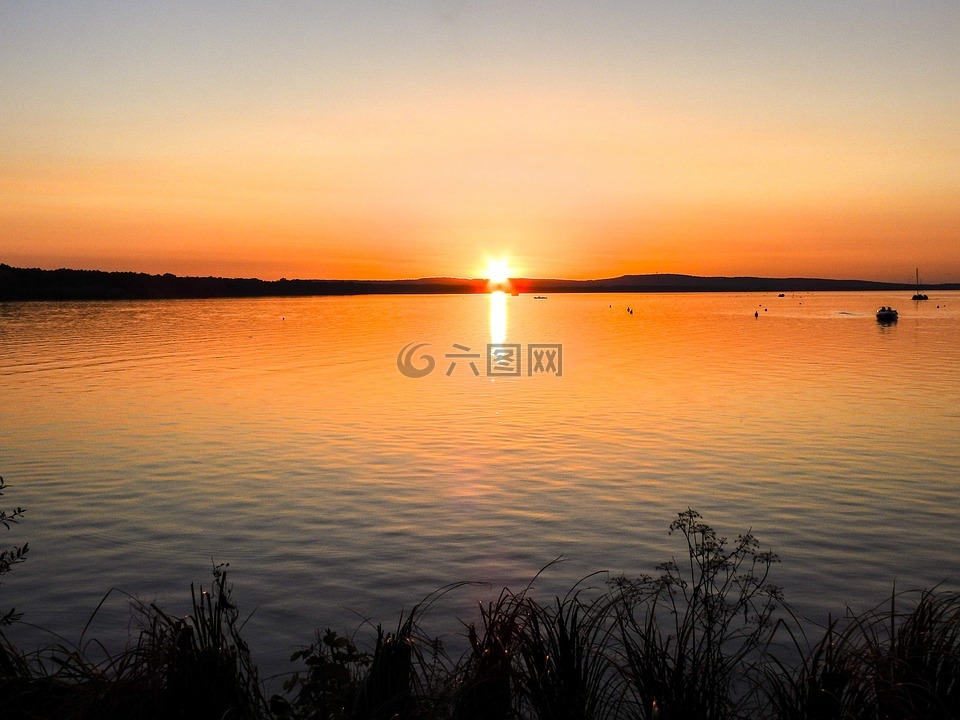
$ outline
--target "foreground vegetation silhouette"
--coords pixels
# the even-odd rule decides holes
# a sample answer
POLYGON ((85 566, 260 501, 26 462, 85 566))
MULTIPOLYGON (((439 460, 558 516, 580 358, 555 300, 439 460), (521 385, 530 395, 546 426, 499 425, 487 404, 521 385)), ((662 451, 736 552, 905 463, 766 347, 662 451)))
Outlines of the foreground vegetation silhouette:
POLYGON ((505 588, 464 630, 465 650, 459 658, 448 655, 443 642, 426 634, 425 617, 438 599, 463 584, 442 588, 404 615, 391 632, 377 626, 365 650, 357 639, 327 628, 290 658, 296 667, 278 694, 267 697, 241 633, 243 625, 223 564, 215 567, 209 591, 191 586, 192 610, 184 617, 173 617, 155 605, 130 598, 139 629, 137 643, 113 655, 96 643, 52 646, 26 655, 0 634, 0 712, 4 718, 268 718, 296 720, 368 720, 446 718, 453 720, 557 719, 722 720, 729 718, 960 718, 960 594, 935 589, 894 594, 882 607, 830 620, 812 640, 803 629, 812 626, 794 614, 768 576, 777 559, 748 532, 731 541, 717 534, 693 509, 680 512, 668 530, 683 539, 683 554, 656 567, 656 574, 600 581, 601 573, 582 579, 564 596, 541 605, 532 595, 532 584, 518 593, 505 588))

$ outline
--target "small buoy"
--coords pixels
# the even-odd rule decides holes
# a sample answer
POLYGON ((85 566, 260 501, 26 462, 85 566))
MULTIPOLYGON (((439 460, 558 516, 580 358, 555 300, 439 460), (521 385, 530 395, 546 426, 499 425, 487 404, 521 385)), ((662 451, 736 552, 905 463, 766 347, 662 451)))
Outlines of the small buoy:
POLYGON ((759 316, 759 315, 758 311, 755 311, 755 318, 758 318, 759 316))

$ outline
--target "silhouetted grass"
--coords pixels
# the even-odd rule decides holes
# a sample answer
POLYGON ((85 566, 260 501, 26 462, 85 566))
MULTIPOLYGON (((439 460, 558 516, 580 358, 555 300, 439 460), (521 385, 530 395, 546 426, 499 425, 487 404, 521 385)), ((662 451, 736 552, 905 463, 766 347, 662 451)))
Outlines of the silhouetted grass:
POLYGON ((616 627, 612 620, 610 599, 604 596, 587 601, 575 590, 550 605, 539 605, 530 598, 526 599, 528 615, 521 650, 523 662, 523 698, 530 717, 541 719, 600 720, 619 717, 625 696, 623 676, 612 652, 616 627))
MULTIPOLYGON (((240 636, 239 614, 230 597, 224 565, 214 567, 214 579, 209 591, 192 587, 192 612, 183 618, 173 617, 152 604, 145 604, 131 598, 132 610, 140 627, 136 644, 114 654, 96 640, 85 640, 92 616, 76 645, 61 641, 28 655, 20 652, 0 633, 0 706, 3 718, 161 718, 228 717, 242 719, 268 717, 270 713, 246 644, 240 636)), ((101 602, 98 610, 113 590, 101 602)))
POLYGON ((822 637, 794 668, 778 663, 777 672, 768 675, 766 686, 773 718, 867 718, 871 719, 918 718, 940 719, 960 718, 960 593, 938 592, 934 589, 892 594, 888 603, 858 614, 849 613, 840 621, 831 619, 822 637), (917 598, 907 611, 899 609, 908 596, 917 598))
POLYGON ((449 658, 444 643, 423 630, 438 600, 461 585, 446 586, 403 614, 392 631, 365 623, 362 637, 326 630, 290 658, 297 666, 279 693, 267 700, 242 633, 243 625, 222 565, 216 566, 209 591, 191 587, 191 612, 176 618, 154 605, 131 600, 140 631, 131 646, 113 654, 83 631, 77 647, 61 641, 35 653, 23 654, 0 631, 0 718, 272 718, 291 720, 414 720, 433 718, 459 720, 796 719, 960 718, 960 595, 938 589, 892 594, 889 601, 874 609, 829 620, 818 636, 809 639, 768 576, 777 559, 748 532, 728 542, 690 509, 677 515, 669 530, 683 539, 685 554, 657 566, 658 573, 591 586, 595 575, 576 583, 567 594, 542 604, 532 597, 532 583, 518 593, 505 588, 496 599, 480 606, 478 618, 464 627, 466 649, 459 658, 449 658))
POLYGON ((456 720, 499 720, 513 716, 515 699, 522 682, 515 661, 523 644, 523 635, 526 616, 524 599, 525 591, 518 596, 505 588, 496 600, 480 607, 479 630, 474 622, 468 626, 469 650, 461 662, 457 672, 457 689, 453 715, 456 720))

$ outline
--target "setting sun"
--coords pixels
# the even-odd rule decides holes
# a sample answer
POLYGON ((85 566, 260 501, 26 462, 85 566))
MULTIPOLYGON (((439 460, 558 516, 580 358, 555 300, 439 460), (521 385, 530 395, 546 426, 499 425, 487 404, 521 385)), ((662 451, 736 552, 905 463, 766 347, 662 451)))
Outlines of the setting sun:
POLYGON ((491 283, 500 284, 507 282, 512 275, 512 271, 508 264, 507 260, 501 258, 499 259, 489 259, 487 263, 484 275, 491 283))

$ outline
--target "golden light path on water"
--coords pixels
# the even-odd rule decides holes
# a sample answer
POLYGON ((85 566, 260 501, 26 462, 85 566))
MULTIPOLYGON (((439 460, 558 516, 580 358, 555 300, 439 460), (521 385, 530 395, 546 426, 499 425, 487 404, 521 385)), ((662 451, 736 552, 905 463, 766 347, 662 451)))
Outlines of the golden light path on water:
POLYGON ((507 331, 507 296, 505 292, 501 291, 495 291, 490 293, 490 328, 491 344, 501 344, 506 341, 507 331))

